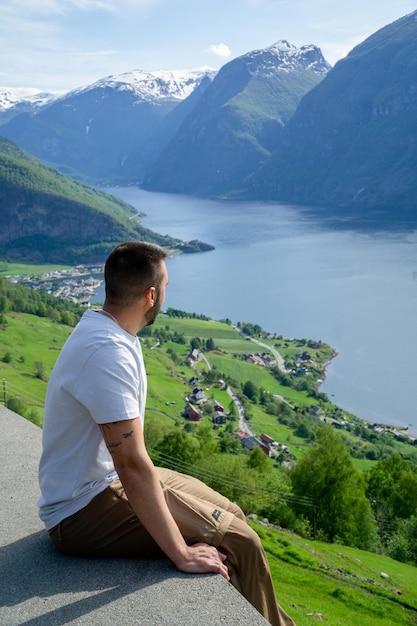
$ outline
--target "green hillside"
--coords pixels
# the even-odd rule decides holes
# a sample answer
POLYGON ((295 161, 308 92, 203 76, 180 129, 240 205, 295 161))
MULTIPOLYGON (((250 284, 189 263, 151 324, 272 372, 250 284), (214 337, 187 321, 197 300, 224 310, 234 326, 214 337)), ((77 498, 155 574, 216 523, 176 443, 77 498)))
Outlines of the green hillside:
MULTIPOLYGON (((154 462, 195 475, 240 504, 263 541, 271 566, 279 600, 300 626, 321 621, 332 626, 414 624, 417 617, 417 568, 398 561, 417 563, 415 523, 417 516, 417 449, 407 437, 395 432, 376 433, 359 419, 340 410, 307 379, 322 377, 325 364, 334 355, 331 347, 312 340, 289 339, 264 332, 258 325, 244 322, 233 325, 230 320, 215 321, 200 315, 169 309, 158 317, 156 324, 143 330, 142 343, 148 375, 148 394, 145 437, 154 462), (269 459, 259 448, 245 449, 233 434, 239 427, 236 412, 223 383, 230 385, 244 407, 246 422, 258 437, 265 432, 289 450, 269 459), (271 351, 278 350, 288 369, 298 354, 309 353, 309 374, 288 379, 273 366, 267 367, 249 362, 247 356, 271 351), (202 420, 194 423, 183 416, 183 410, 195 387, 203 389, 208 401, 201 409, 202 420), (213 404, 221 404, 229 414, 225 423, 213 428, 213 404), (320 406, 321 416, 347 426, 341 430, 325 424, 311 408, 320 406), (184 360, 194 347, 205 355, 193 364, 184 360), (296 489, 301 474, 309 483, 309 488, 296 489), (331 542, 322 540, 331 535, 329 520, 337 530, 331 542), (268 524, 256 522, 255 514, 259 520, 268 519, 268 524)), ((60 349, 83 309, 60 299, 54 316, 53 297, 0 281, 0 361, 1 401, 41 426, 47 380, 60 349), (20 306, 32 313, 13 311, 20 306)))
POLYGON ((0 138, 0 259, 11 261, 43 263, 60 263, 75 264, 102 261, 113 247, 124 240, 135 239, 150 241, 172 248, 181 247, 181 242, 167 236, 161 236, 141 226, 139 215, 133 207, 109 195, 75 181, 27 154, 5 139, 0 138))
POLYGON ((339 545, 307 540, 293 534, 266 527, 258 523, 252 523, 253 527, 260 536, 269 560, 278 599, 299 626, 321 623, 331 626, 376 626, 411 625, 417 622, 417 568, 380 555, 339 545))
POLYGON ((178 130, 149 169, 142 184, 146 189, 203 196, 221 196, 241 189, 244 180, 268 158, 276 146, 284 125, 292 115, 303 96, 322 79, 328 68, 319 50, 310 53, 313 57, 288 70, 288 60, 283 53, 282 59, 268 49, 243 55, 224 65, 178 130))

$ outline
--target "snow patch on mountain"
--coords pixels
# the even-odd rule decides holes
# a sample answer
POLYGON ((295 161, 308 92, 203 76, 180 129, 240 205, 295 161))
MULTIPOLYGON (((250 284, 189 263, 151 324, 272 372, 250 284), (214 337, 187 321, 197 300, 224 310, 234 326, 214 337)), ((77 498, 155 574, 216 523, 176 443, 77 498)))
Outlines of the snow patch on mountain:
POLYGON ((250 59, 256 62, 256 72, 263 72, 267 71, 276 72, 291 72, 303 70, 310 71, 322 76, 326 75, 332 66, 325 60, 320 49, 316 46, 312 44, 302 46, 299 48, 285 40, 280 40, 268 48, 255 50, 243 56, 250 59))
POLYGON ((64 92, 45 92, 35 88, 24 88, 4 87, 0 87, 0 112, 7 110, 21 104, 27 104, 35 109, 50 103, 55 99, 61 96, 64 92))
POLYGON ((112 89, 116 91, 129 91, 133 93, 137 101, 146 101, 151 102, 163 99, 180 100, 187 98, 202 81, 206 77, 213 79, 217 71, 210 68, 201 68, 199 69, 171 71, 159 70, 155 71, 135 70, 115 76, 106 77, 90 85, 71 91, 66 97, 77 95, 98 89, 112 89))

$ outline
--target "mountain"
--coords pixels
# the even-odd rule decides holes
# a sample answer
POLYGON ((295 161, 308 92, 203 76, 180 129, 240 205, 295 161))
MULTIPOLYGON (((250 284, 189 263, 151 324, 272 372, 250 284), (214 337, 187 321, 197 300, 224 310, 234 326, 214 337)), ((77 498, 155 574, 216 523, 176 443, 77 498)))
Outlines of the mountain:
POLYGON ((37 89, 27 88, 6 88, 0 88, 0 125, 7 122, 20 113, 25 112, 29 112, 34 113, 42 107, 50 103, 62 94, 58 92, 53 93, 49 92, 43 92, 37 89))
MULTIPOLYGON (((137 70, 117 76, 110 76, 88 86, 69 92, 33 114, 23 112, 1 127, 1 134, 16 143, 23 149, 36 157, 54 165, 63 172, 76 178, 98 182, 138 182, 148 164, 147 159, 153 159, 154 151, 158 152, 159 142, 166 139, 157 134, 159 125, 166 115, 191 94, 198 87, 209 83, 215 72, 207 69, 174 72, 160 71, 150 72, 137 70), (124 163, 134 151, 135 161, 129 160, 129 173, 124 172, 124 163)), ((180 120, 174 120, 173 130, 167 129, 168 134, 175 131, 180 120)))
POLYGON ((240 188, 244 179, 269 157, 280 136, 284 126, 294 112, 302 97, 323 79, 330 67, 316 46, 311 45, 298 48, 283 40, 266 49, 252 51, 224 65, 203 94, 193 110, 184 120, 176 135, 163 151, 146 176, 143 186, 148 189, 197 195, 219 195, 240 188))
POLYGON ((398 211, 415 212, 417 204, 417 11, 381 29, 351 51, 347 57, 337 63, 322 82, 303 97, 295 113, 284 128, 273 155, 250 179, 245 192, 257 198, 338 207, 398 211))
POLYGON ((140 226, 138 212, 129 205, 113 197, 73 180, 25 153, 10 141, 0 138, 0 258, 10 261, 32 263, 59 263, 74 264, 103 261, 113 246, 125 240, 136 239, 151 241, 165 246, 184 249, 180 241, 158 235, 140 226))

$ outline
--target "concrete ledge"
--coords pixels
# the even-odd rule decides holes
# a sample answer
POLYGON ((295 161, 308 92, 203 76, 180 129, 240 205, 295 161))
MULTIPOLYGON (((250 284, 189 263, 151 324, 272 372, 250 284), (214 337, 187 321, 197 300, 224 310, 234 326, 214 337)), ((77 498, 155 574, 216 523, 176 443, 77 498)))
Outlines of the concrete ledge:
POLYGON ((0 459, 0 482, 2 498, 0 513, 0 626, 58 626, 63 624, 108 626, 118 624, 125 626, 212 626, 237 625, 266 626, 268 622, 228 583, 218 575, 187 575, 177 571, 169 560, 79 559, 62 556, 55 551, 37 515, 36 501, 38 497, 37 470, 41 447, 41 430, 21 417, 0 406, 0 421, 2 437, 2 451, 0 459))

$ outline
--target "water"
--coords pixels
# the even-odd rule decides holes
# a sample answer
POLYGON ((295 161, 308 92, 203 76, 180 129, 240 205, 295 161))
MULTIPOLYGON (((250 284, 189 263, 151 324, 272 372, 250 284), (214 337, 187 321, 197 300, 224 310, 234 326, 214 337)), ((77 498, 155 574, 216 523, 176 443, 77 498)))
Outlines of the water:
POLYGON ((230 318, 233 322, 242 321, 260 324, 266 330, 290 337, 320 339, 332 345, 339 354, 328 369, 328 377, 321 388, 336 404, 367 420, 410 427, 410 431, 417 434, 417 410, 415 406, 417 339, 416 325, 417 299, 417 232, 410 226, 400 230, 375 229, 370 218, 367 223, 323 216, 311 209, 279 204, 247 203, 225 203, 166 194, 150 193, 134 188, 106 189, 147 214, 142 223, 147 228, 185 240, 198 239, 213 244, 217 249, 206 253, 176 256, 168 260, 170 281, 164 306, 205 314, 214 319, 230 318))

